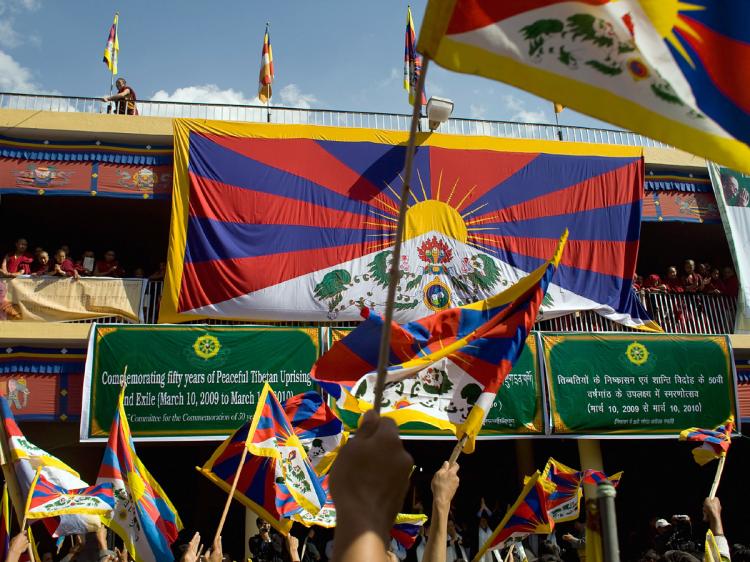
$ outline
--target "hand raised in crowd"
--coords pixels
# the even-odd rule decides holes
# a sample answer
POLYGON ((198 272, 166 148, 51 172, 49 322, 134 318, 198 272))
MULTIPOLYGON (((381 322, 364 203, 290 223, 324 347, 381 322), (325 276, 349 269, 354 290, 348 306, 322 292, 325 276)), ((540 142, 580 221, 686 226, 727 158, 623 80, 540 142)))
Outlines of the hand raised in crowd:
POLYGON ((300 562, 299 549, 298 551, 299 543, 299 539, 290 534, 286 536, 286 542, 290 559, 291 562, 300 562))
POLYGON ((220 535, 214 542, 212 546, 205 556, 208 562, 222 562, 223 558, 222 540, 220 535))
POLYGON ((72 544, 68 552, 69 554, 74 556, 78 554, 82 551, 85 544, 85 535, 73 535, 72 540, 72 544))
POLYGON ((106 526, 100 525, 96 530, 96 536, 98 544, 100 550, 108 550, 107 538, 108 530, 106 526))
POLYGON ((722 509, 720 499, 715 497, 713 498, 707 498, 704 500, 703 507, 704 519, 707 521, 712 532, 715 536, 724 535, 723 525, 721 518, 721 511, 722 509))
POLYGON ((6 559, 6 562, 18 562, 19 558, 26 552, 30 545, 26 530, 20 532, 11 539, 8 552, 6 559))
POLYGON ((455 463, 451 465, 446 461, 434 475, 431 484, 433 500, 432 514, 430 518, 430 530, 422 561, 427 562, 446 562, 446 548, 450 507, 460 482, 458 475, 459 465, 455 463))
POLYGON ((332 496, 336 506, 338 523, 333 558, 335 562, 364 562, 385 560, 390 528, 403 502, 409 482, 409 475, 413 465, 413 460, 403 447, 395 422, 379 417, 377 413, 371 410, 364 415, 355 437, 343 447, 331 472, 330 484, 332 496))
POLYGON ((181 558, 181 562, 197 562, 199 557, 200 541, 200 535, 197 531, 193 536, 188 544, 186 549, 183 554, 181 558))
POLYGON ((116 547, 115 547, 114 551, 116 555, 116 558, 117 562, 128 562, 128 553, 127 549, 123 546, 122 550, 121 550, 116 547))

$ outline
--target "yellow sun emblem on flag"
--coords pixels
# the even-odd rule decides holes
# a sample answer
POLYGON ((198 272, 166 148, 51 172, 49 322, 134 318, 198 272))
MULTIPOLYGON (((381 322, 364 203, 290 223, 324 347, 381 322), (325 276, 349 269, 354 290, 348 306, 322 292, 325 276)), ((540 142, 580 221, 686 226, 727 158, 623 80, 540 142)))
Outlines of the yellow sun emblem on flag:
POLYGON ((649 354, 648 350, 644 345, 637 342, 634 342, 627 346, 626 355, 629 361, 634 364, 638 366, 643 365, 648 360, 649 354))
POLYGON ((215 336, 209 335, 198 336, 193 345, 194 352, 197 356, 205 360, 215 357, 219 352, 221 348, 221 345, 219 341, 215 336))
POLYGON ((676 49, 685 60, 693 67, 695 66, 691 58, 674 32, 675 29, 699 39, 701 38, 696 31, 680 17, 681 12, 705 10, 705 6, 674 0, 640 0, 640 4, 657 32, 676 49))

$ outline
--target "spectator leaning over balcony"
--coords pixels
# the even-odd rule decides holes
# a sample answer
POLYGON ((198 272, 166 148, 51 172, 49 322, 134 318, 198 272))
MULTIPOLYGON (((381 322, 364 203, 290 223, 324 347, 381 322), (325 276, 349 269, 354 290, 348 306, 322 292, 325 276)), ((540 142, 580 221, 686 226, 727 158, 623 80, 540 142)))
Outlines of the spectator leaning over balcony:
POLYGON ((31 266, 34 258, 28 251, 28 241, 24 238, 19 238, 16 242, 14 251, 5 255, 0 266, 0 275, 7 277, 15 277, 20 275, 29 274, 31 271, 31 266))
POLYGON ((695 262, 691 259, 689 259, 684 262, 684 272, 685 274, 682 278, 683 287, 685 292, 691 293, 700 292, 703 284, 701 275, 696 271, 695 262))
POLYGON ((50 275, 65 277, 73 277, 78 279, 79 275, 72 261, 67 258, 67 254, 63 249, 59 249, 55 254, 55 261, 50 271, 50 275))
POLYGON ((737 297, 739 290, 739 281, 732 267, 728 266, 723 268, 722 273, 723 294, 730 296, 737 297))
POLYGON ((32 275, 45 275, 49 273, 50 267, 50 261, 48 253, 43 250, 38 253, 31 270, 32 275))
POLYGON ((97 261, 94 273, 95 276, 114 277, 123 277, 125 273, 124 269, 120 267, 119 263, 116 259, 115 252, 112 250, 107 250, 104 256, 104 260, 97 261))
MULTIPOLYGON (((643 282, 642 289, 648 292, 667 292, 668 288, 667 287, 662 280, 658 274, 652 274, 645 278, 643 282)), ((675 272, 676 275, 676 269, 675 272)))
POLYGON ((115 113, 119 114, 136 115, 138 114, 136 103, 136 94, 132 87, 128 86, 124 78, 121 77, 117 79, 115 84, 118 90, 118 93, 110 96, 106 96, 101 99, 106 102, 115 101, 115 113))
POLYGON ((667 292, 678 293, 684 292, 683 284, 678 276, 677 269, 675 266, 670 266, 667 271, 667 275, 664 282, 667 292))
POLYGON ((88 250, 83 252, 81 259, 75 263, 75 267, 81 276, 93 276, 96 262, 95 258, 95 254, 93 250, 88 250))
POLYGON ((709 294, 722 294, 723 284, 721 279, 720 270, 717 268, 713 268, 710 273, 710 276, 706 279, 704 279, 703 288, 702 292, 709 294))

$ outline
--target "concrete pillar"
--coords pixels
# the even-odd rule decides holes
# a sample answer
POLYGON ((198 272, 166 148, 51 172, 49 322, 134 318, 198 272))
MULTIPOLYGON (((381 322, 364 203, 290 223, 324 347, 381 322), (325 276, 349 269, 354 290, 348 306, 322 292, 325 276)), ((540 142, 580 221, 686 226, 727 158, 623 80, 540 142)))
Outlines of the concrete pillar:
MULTIPOLYGON (((581 470, 592 469, 604 472, 600 443, 598 439, 580 439, 577 441, 579 452, 581 470)), ((590 484, 584 484, 584 497, 587 499, 592 499, 596 500, 597 496, 597 486, 590 484)))
POLYGON ((514 441, 517 464, 517 470, 519 482, 523 483, 524 477, 532 475, 536 469, 534 459, 532 439, 515 439, 514 441))

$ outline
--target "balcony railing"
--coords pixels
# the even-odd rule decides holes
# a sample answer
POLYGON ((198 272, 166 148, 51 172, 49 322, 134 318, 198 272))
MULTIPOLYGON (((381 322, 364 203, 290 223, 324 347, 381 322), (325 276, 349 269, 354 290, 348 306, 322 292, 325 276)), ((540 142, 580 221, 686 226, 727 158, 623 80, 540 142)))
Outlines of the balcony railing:
MULTIPOLYGON (((721 295, 695 294, 640 293, 640 298, 653 319, 668 333, 689 334, 733 334, 737 302, 737 298, 721 295)), ((577 313, 538 322, 535 328, 544 331, 599 332, 637 331, 633 329, 611 321, 591 311, 582 311, 577 313)), ((144 302, 144 322, 151 324, 158 322, 158 309, 163 287, 163 281, 150 281, 147 286, 144 302)), ((293 326, 298 325, 309 325, 311 322, 288 321, 280 322, 260 322, 261 324, 293 326)), ((223 324, 241 324, 246 322, 229 322, 211 319, 198 321, 192 323, 223 324)), ((99 323, 120 323, 124 320, 115 316, 95 320, 99 323)), ((357 322, 327 322, 323 324, 340 327, 357 326, 357 322)), ((79 320, 78 322, 93 322, 94 320, 79 320)))
MULTIPOLYGON (((622 130, 504 121, 495 121, 460 118, 453 118, 439 128, 440 133, 461 135, 543 140, 559 140, 558 134, 564 141, 635 146, 669 147, 662 143, 632 132, 622 130)), ((370 128, 384 130, 409 131, 411 115, 384 113, 291 108, 279 106, 270 106, 270 122, 280 124, 305 124, 352 128, 370 128)), ((149 101, 137 101, 139 116, 154 117, 179 117, 263 123, 269 122, 269 110, 265 106, 149 101)), ((108 104, 98 98, 9 93, 0 92, 0 109, 106 114, 108 104)), ((422 129, 427 130, 426 118, 422 118, 422 129)), ((118 118, 131 119, 138 117, 122 115, 118 118)))

